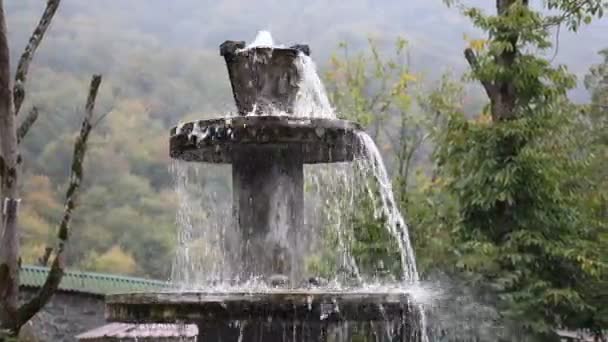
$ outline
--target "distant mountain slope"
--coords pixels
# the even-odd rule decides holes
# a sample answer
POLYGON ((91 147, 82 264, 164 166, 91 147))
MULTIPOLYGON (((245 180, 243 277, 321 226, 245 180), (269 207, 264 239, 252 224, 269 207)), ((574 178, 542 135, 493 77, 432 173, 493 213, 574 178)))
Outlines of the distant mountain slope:
MULTIPOLYGON (((393 40, 395 36, 401 35, 412 41, 414 62, 421 68, 437 70, 436 64, 461 69, 464 65, 460 52, 464 44, 462 37, 465 32, 475 34, 469 23, 454 9, 447 8, 441 0, 307 0, 224 0, 220 1, 208 0, 124 0, 118 1, 96 0, 65 0, 59 16, 88 20, 101 32, 109 30, 115 34, 112 38, 116 44, 130 39, 130 32, 143 34, 164 47, 184 47, 216 50, 218 44, 227 39, 252 39, 258 29, 270 29, 278 40, 285 42, 305 42, 311 44, 316 56, 324 58, 342 39, 356 44, 363 42, 368 35, 393 40)), ((588 28, 582 29, 580 35, 562 34, 559 54, 556 61, 567 63, 577 74, 586 71, 590 62, 597 59, 596 52, 608 44, 608 20, 604 19, 588 28)), ((33 23, 42 6, 42 2, 15 2, 8 5, 9 13, 30 12, 27 21, 33 23)), ((491 9, 492 2, 485 0, 467 1, 491 9)), ((88 48, 75 45, 75 50, 88 48)))
MULTIPOLYGON (((41 115, 22 146, 25 173, 22 225, 24 236, 24 262, 33 262, 42 255, 48 236, 53 236, 56 222, 61 213, 74 135, 80 124, 87 83, 91 74, 102 73, 104 77, 96 108, 100 115, 111 112, 94 132, 86 160, 82 202, 74 221, 75 230, 70 259, 77 268, 92 270, 121 266, 124 273, 162 277, 168 276, 174 247, 176 199, 168 167, 168 128, 183 120, 216 116, 235 109, 225 67, 217 46, 226 39, 252 40, 259 29, 270 29, 280 43, 310 43, 315 60, 322 66, 341 41, 347 41, 352 51, 365 45, 369 35, 389 46, 399 35, 409 40, 414 71, 434 77, 449 69, 460 72, 466 69, 462 52, 464 45, 463 34, 479 35, 456 10, 446 8, 440 0, 110 0, 62 0, 63 4, 33 62, 27 87, 26 111, 34 104, 41 108, 41 115)), ((563 34, 557 61, 565 62, 579 75, 585 73, 591 63, 599 60, 595 52, 608 46, 608 23, 604 21, 582 31, 578 36, 563 34)), ((44 0, 13 1, 5 1, 14 67, 44 7, 44 0)), ((206 166, 207 191, 230 194, 225 172, 217 172, 206 166)), ((587 93, 579 90, 574 95, 583 100, 587 93)), ((487 0, 475 0, 481 4, 492 4, 487 0)))

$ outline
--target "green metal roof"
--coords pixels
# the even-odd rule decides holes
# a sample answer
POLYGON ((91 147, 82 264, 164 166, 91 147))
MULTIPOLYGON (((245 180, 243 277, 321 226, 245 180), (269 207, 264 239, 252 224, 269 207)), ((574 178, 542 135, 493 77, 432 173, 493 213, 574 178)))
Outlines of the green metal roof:
MULTIPOLYGON (((73 292, 78 292, 99 295, 103 295, 128 292, 141 292, 166 290, 171 288, 171 284, 167 282, 122 276, 89 272, 69 271, 68 269, 65 273, 59 286, 59 290, 73 292)), ((21 286, 30 287, 41 287, 44 283, 49 272, 49 268, 45 267, 25 265, 27 266, 22 266, 20 276, 21 286)))

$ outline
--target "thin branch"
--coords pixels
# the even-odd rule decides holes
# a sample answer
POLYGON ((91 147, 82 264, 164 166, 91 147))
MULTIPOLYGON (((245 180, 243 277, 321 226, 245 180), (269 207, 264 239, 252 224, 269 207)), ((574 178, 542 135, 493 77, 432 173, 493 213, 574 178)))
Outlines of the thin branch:
POLYGON ((107 112, 102 115, 98 118, 97 119, 93 124, 92 122, 92 128, 95 129, 109 114, 113 112, 113 110, 108 110, 107 112))
POLYGON ((556 31, 555 42, 555 48, 554 53, 551 59, 550 58, 550 63, 553 63, 559 52, 560 46, 560 38, 561 28, 561 24, 562 23, 558 24, 556 31))
MULTIPOLYGON (((473 72, 476 73, 479 71, 479 63, 477 57, 474 52, 471 48, 467 48, 464 52, 465 58, 470 66, 473 72)), ((492 99, 494 95, 495 91, 495 86, 490 82, 486 80, 480 80, 489 98, 492 99)))
POLYGON ((45 249, 44 253, 38 260, 38 265, 46 267, 48 264, 48 262, 52 254, 53 248, 47 246, 45 249))
POLYGON ((18 115, 22 104, 25 98, 25 85, 30 64, 38 47, 42 41, 47 30, 60 4, 60 0, 47 0, 47 4, 45 9, 37 26, 33 32, 25 49, 19 61, 16 72, 13 93, 14 101, 15 115, 18 115))
MULTIPOLYGON (((431 135, 428 131, 420 139, 416 140, 412 147, 410 149, 406 158, 407 163, 406 166, 406 170, 409 169, 409 166, 414 155, 417 151, 423 144, 431 135)), ((405 173, 406 177, 409 173, 407 170, 405 173)))
POLYGON ((18 322, 22 325, 28 321, 49 301, 59 285, 64 274, 65 268, 65 257, 64 252, 69 240, 70 230, 70 224, 72 217, 72 213, 76 206, 78 194, 83 175, 83 164, 86 151, 88 138, 92 128, 93 114, 96 98, 101 81, 101 75, 93 75, 90 86, 85 109, 85 116, 83 120, 79 136, 75 142, 68 189, 66 193, 65 208, 64 214, 59 226, 58 233, 58 244, 49 274, 44 284, 37 294, 29 301, 18 309, 18 322))
POLYGON ((29 130, 38 118, 39 112, 37 107, 33 107, 28 114, 19 127, 17 132, 17 136, 18 142, 21 142, 25 137, 29 131, 29 130))
POLYGON ((385 125, 381 125, 380 127, 384 133, 386 137, 388 142, 391 146, 391 148, 395 151, 397 151, 399 145, 391 135, 388 129, 385 125))
POLYGON ((569 9, 564 9, 563 13, 556 17, 550 17, 544 25, 544 28, 548 28, 552 26, 562 25, 561 24, 568 20, 578 12, 583 9, 585 5, 589 4, 589 0, 582 0, 578 1, 574 1, 574 5, 569 9))

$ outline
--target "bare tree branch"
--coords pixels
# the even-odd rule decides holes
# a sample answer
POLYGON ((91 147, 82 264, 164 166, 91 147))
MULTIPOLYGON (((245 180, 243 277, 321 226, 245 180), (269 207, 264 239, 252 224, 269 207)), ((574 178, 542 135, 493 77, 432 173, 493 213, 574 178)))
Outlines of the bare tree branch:
POLYGON ((39 114, 38 108, 37 107, 33 107, 28 114, 28 115, 18 128, 17 135, 18 142, 21 142, 37 119, 39 114))
POLYGON ((19 61, 16 72, 13 93, 14 101, 15 115, 18 115, 22 104, 25 98, 25 85, 30 64, 38 47, 42 41, 47 30, 60 4, 60 0, 47 0, 47 4, 45 9, 37 26, 33 32, 25 49, 19 61))
POLYGON ((79 136, 77 138, 74 147, 69 184, 66 194, 65 209, 58 231, 58 244, 49 274, 44 284, 37 294, 29 301, 19 308, 18 313, 18 322, 22 325, 31 319, 51 298, 54 293, 57 289, 65 272, 65 257, 64 252, 69 240, 70 232, 70 223, 72 218, 72 214, 77 204, 77 199, 83 176, 83 164, 86 151, 88 138, 92 128, 94 106, 96 98, 101 81, 101 75, 93 75, 90 86, 85 109, 85 116, 83 120, 79 136))
POLYGON ((396 138, 392 137, 388 128, 386 125, 382 125, 381 128, 389 144, 390 144, 393 151, 398 151, 399 144, 396 140, 396 138))
POLYGON ((45 267, 47 266, 53 250, 53 248, 47 246, 45 249, 43 256, 41 256, 38 260, 38 264, 45 267))
MULTIPOLYGON (((470 66, 473 72, 477 73, 479 69, 479 63, 477 57, 474 52, 471 48, 467 48, 464 52, 465 58, 470 66)), ((492 99, 494 95, 495 91, 495 86, 491 82, 480 80, 489 98, 492 99)))

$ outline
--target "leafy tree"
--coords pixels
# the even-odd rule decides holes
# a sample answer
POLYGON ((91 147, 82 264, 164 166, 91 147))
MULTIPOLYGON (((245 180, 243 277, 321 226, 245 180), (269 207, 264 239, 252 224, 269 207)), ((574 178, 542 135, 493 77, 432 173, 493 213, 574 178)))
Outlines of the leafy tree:
MULTIPOLYGON (((457 205, 453 195, 446 188, 446 180, 440 172, 438 166, 431 157, 430 163, 418 165, 415 169, 415 185, 409 189, 402 205, 407 215, 408 220, 419 270, 423 279, 435 278, 440 274, 448 274, 454 276, 454 265, 457 259, 457 251, 453 237, 454 225, 458 220, 457 205)), ((461 83, 453 81, 449 75, 444 75, 433 90, 426 94, 419 96, 418 102, 423 112, 434 117, 432 125, 426 125, 426 132, 430 137, 432 149, 427 153, 432 154, 438 147, 435 142, 440 139, 446 128, 447 120, 451 113, 464 110, 464 90, 461 83)))
POLYGON ((369 51, 353 54, 346 42, 339 45, 341 55, 335 54, 331 57, 329 66, 325 74, 325 78, 331 101, 340 116, 357 122, 364 126, 386 155, 395 157, 388 160, 390 164, 395 163, 396 178, 399 182, 399 193, 405 193, 407 189, 407 182, 411 173, 417 152, 428 137, 426 130, 430 120, 414 109, 413 88, 419 78, 410 71, 409 53, 406 40, 399 38, 394 42, 394 55, 384 56, 377 42, 369 39, 369 51))
MULTIPOLYGON (((410 72, 406 40, 399 38, 394 45, 394 55, 383 56, 376 41, 369 39, 369 51, 353 54, 346 43, 339 44, 341 54, 332 56, 325 77, 330 99, 340 117, 358 122, 365 127, 372 137, 388 155, 396 155, 388 163, 394 165, 397 186, 396 193, 404 200, 407 194, 408 184, 414 169, 417 154, 428 136, 425 131, 429 120, 417 111, 411 111, 414 100, 411 89, 418 79, 410 72)), ((363 273, 397 277, 401 276, 397 245, 385 227, 387 218, 376 214, 380 205, 377 201, 380 196, 378 187, 366 172, 363 164, 362 174, 355 175, 362 180, 355 183, 368 188, 355 195, 357 199, 350 210, 347 218, 339 223, 343 226, 352 227, 351 250, 353 256, 363 273), (368 191, 376 193, 376 197, 366 195, 368 191)))
MULTIPOLYGON (((608 133, 606 129, 608 126, 608 49, 604 49, 599 53, 603 59, 601 63, 591 67, 589 74, 585 78, 585 86, 591 94, 591 101, 590 108, 588 108, 586 117, 589 121, 589 126, 593 133, 593 139, 592 143, 599 148, 598 153, 606 153, 606 146, 608 146, 608 133)), ((606 172, 602 175, 598 175, 600 180, 606 180, 606 172)), ((606 154, 599 156, 606 158, 606 154)))
MULTIPOLYGON (((587 217, 589 218, 588 229, 597 243, 599 258, 604 265, 608 265, 608 212, 608 170, 606 166, 608 158, 608 50, 601 50, 600 55, 604 58, 600 64, 592 66, 589 73, 585 78, 585 84, 591 95, 591 103, 582 114, 582 123, 578 138, 584 146, 584 150, 595 156, 586 169, 586 176, 589 180, 585 190, 584 206, 587 210, 587 217)), ((580 321, 586 321, 587 325, 602 327, 608 326, 608 272, 603 272, 595 281, 591 281, 584 287, 586 299, 592 303, 596 303, 586 314, 579 317, 580 321)))
MULTIPOLYGON (((406 216, 420 272, 425 276, 436 271, 444 272, 455 256, 451 235, 452 223, 456 218, 454 198, 443 188, 444 180, 440 179, 424 156, 433 148, 432 139, 440 135, 446 122, 447 115, 456 109, 462 109, 462 86, 446 77, 442 78, 437 89, 428 94, 419 93, 415 86, 419 78, 413 75, 409 66, 407 44, 403 39, 397 39, 393 56, 382 56, 375 40, 369 40, 369 51, 354 54, 345 43, 340 45, 341 54, 332 56, 329 69, 325 72, 326 82, 332 102, 341 116, 362 123, 378 143, 387 160, 387 165, 393 179, 393 190, 401 210, 406 216)), ((354 205, 356 208, 346 221, 353 226, 353 241, 352 252, 359 263, 368 271, 379 264, 393 276, 400 276, 400 267, 395 245, 385 228, 386 218, 375 216, 374 208, 380 205, 363 193, 354 205)), ((370 190, 377 191, 373 182, 367 181, 370 190)), ((328 244, 339 245, 335 238, 328 244)))
POLYGON ((458 202, 459 223, 456 235, 461 256, 457 265, 470 282, 490 294, 503 317, 518 327, 508 338, 518 340, 535 339, 545 341, 558 339, 553 330, 558 327, 599 330, 595 320, 580 321, 578 317, 596 312, 598 303, 588 300, 584 289, 587 284, 598 280, 605 268, 598 255, 600 248, 590 227, 586 208, 582 205, 588 180, 585 176, 586 167, 595 158, 577 142, 579 123, 579 110, 566 98, 566 92, 575 85, 575 80, 563 66, 554 67, 546 60, 530 52, 550 48, 549 26, 564 23, 573 31, 591 16, 601 15, 607 3, 600 1, 549 1, 546 6, 562 10, 562 15, 547 17, 529 7, 528 1, 497 0, 497 15, 489 15, 476 8, 462 8, 476 26, 489 33, 489 39, 476 41, 464 52, 472 70, 471 77, 482 84, 490 101, 486 109, 477 119, 469 120, 459 110, 451 113, 446 131, 442 134, 436 156, 448 190, 458 202))

